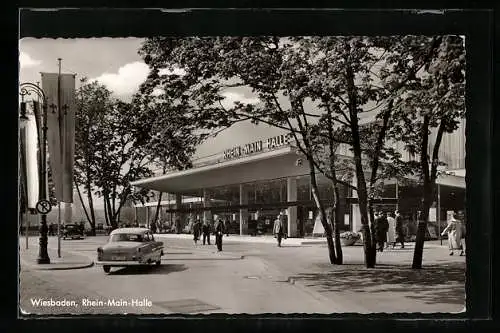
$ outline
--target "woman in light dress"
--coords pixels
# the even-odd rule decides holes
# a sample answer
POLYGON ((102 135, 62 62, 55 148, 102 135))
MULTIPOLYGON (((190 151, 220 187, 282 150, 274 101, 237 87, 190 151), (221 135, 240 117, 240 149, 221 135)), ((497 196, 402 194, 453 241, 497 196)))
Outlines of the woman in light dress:
POLYGON ((456 251, 460 250, 460 256, 464 255, 461 238, 462 238, 462 225, 461 221, 457 219, 457 214, 453 214, 448 221, 447 227, 443 231, 441 234, 443 237, 446 233, 448 236, 448 244, 450 252, 450 255, 453 255, 455 250, 456 251))
POLYGON ((393 213, 390 213, 387 219, 389 226, 387 233, 387 237, 386 248, 388 248, 391 244, 393 249, 394 248, 396 243, 396 221, 393 215, 393 213))

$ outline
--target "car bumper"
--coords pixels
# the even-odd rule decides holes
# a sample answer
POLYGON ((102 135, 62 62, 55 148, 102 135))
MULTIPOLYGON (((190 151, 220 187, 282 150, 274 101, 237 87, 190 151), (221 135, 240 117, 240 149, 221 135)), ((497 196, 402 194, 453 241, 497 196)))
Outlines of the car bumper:
POLYGON ((96 265, 117 266, 131 266, 148 265, 148 263, 147 262, 131 261, 96 261, 95 263, 96 265))

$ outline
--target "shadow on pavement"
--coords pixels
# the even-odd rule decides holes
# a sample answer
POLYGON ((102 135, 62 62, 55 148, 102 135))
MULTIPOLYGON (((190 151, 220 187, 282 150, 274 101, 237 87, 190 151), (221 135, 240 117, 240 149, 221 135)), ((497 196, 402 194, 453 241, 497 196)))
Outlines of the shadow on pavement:
POLYGON ((189 268, 183 264, 163 264, 159 266, 131 266, 122 268, 118 267, 110 268, 112 269, 109 275, 124 275, 153 274, 167 274, 177 272, 181 272, 186 270, 189 268))
POLYGON ((390 264, 379 264, 373 269, 368 269, 358 264, 324 267, 320 273, 302 273, 292 277, 310 287, 316 287, 321 292, 345 292, 345 291, 374 294, 379 293, 400 293, 409 298, 423 301, 428 304, 465 304, 465 263, 457 262, 437 265, 426 265, 422 270, 414 270, 406 266, 390 264))

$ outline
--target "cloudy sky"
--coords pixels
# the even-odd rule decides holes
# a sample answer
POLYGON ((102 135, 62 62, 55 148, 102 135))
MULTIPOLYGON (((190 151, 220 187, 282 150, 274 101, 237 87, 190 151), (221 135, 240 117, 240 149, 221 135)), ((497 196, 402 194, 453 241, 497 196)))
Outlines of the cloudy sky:
MULTIPOLYGON (((62 58, 62 73, 77 73, 77 85, 81 77, 98 80, 112 91, 116 97, 127 101, 146 78, 148 71, 148 67, 137 53, 143 40, 138 38, 103 38, 81 39, 45 39, 25 38, 20 41, 19 51, 20 55, 20 82, 35 82, 41 81, 40 72, 58 72, 58 58, 62 58)), ((255 126, 249 123, 242 123, 221 133, 215 138, 199 147, 197 156, 202 157, 220 152, 229 147, 273 136, 283 131, 264 125, 255 126)), ((244 102, 256 102, 255 97, 242 90, 233 90, 226 93, 226 104, 236 100, 244 102)))

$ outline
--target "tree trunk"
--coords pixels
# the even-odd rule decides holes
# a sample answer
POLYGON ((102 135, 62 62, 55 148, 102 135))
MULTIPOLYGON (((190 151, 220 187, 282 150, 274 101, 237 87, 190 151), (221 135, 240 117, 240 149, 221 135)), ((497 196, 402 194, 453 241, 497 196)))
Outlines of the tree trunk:
POLYGON ((116 229, 118 227, 116 221, 114 214, 114 213, 112 210, 109 194, 106 192, 103 197, 104 197, 104 203, 106 208, 105 212, 106 210, 107 221, 108 221, 110 225, 112 230, 116 229))
POLYGON ((340 203, 340 195, 338 185, 335 181, 332 181, 333 188, 334 192, 333 201, 333 209, 331 214, 331 218, 333 230, 333 237, 335 246, 336 256, 336 264, 341 265, 343 264, 343 254, 340 236, 340 225, 343 220, 343 216, 340 203))
POLYGON ((340 201, 340 196, 335 166, 336 159, 334 146, 335 142, 333 132, 334 131, 332 117, 330 108, 328 108, 328 130, 329 142, 328 146, 329 150, 329 164, 331 180, 334 193, 334 198, 333 210, 331 220, 333 223, 333 232, 336 254, 336 264, 343 265, 343 255, 340 237, 340 223, 343 219, 342 212, 341 212, 339 203, 340 201))
MULTIPOLYGON (((349 64, 346 67, 346 73, 349 110, 352 140, 352 144, 357 182, 358 202, 360 211, 363 236, 365 259, 365 264, 367 268, 374 268, 376 261, 376 252, 375 243, 373 245, 368 218, 368 211, 367 207, 368 203, 368 199, 366 183, 362 162, 362 154, 359 130, 357 104, 357 94, 354 82, 354 74, 352 69, 349 64)), ((350 50, 350 46, 346 44, 346 49, 350 50)))
POLYGON ((422 211, 420 216, 417 222, 418 222, 417 232, 412 267, 414 269, 422 269, 423 250, 428 221, 429 211, 433 201, 433 197, 432 184, 424 184, 423 202, 422 211))
POLYGON ((157 204, 155 213, 153 222, 156 223, 158 220, 159 214, 161 207, 161 203, 163 192, 160 192, 158 198, 158 202, 157 204))
POLYGON ((94 222, 91 220, 84 202, 81 193, 79 186, 77 182, 76 177, 74 177, 73 180, 74 180, 74 184, 77 190, 78 196, 80 201, 86 217, 91 227, 91 235, 94 236, 95 236, 95 222, 94 222))
POLYGON ((439 151, 446 123, 442 119, 440 123, 433 149, 432 159, 430 171, 429 172, 428 145, 428 132, 430 120, 429 116, 425 114, 422 126, 422 141, 420 149, 421 159, 421 167, 424 181, 423 188, 423 197, 422 212, 418 224, 412 268, 415 269, 422 269, 423 250, 428 221, 429 211, 434 199, 435 185, 437 177, 437 168, 439 164, 439 151))
POLYGON ((318 188, 316 179, 315 168, 313 162, 309 159, 308 159, 310 171, 311 190, 314 200, 319 211, 320 219, 321 222, 325 231, 327 242, 329 254, 330 264, 337 264, 337 259, 334 242, 332 236, 332 229, 330 225, 327 220, 327 218, 324 207, 320 200, 318 188))
MULTIPOLYGON (((92 222, 91 225, 93 229, 92 231, 95 235, 95 230, 96 220, 95 211, 94 207, 90 181, 87 181, 86 188, 87 194, 87 198, 89 205, 90 217, 92 222)), ((88 176, 87 174, 87 178, 88 180, 88 176)))
POLYGON ((428 114, 424 115, 421 130, 420 159, 420 165, 423 181, 423 202, 421 214, 418 218, 417 224, 418 223, 414 254, 413 259, 412 268, 416 269, 420 269, 422 265, 423 249, 427 224, 428 210, 424 206, 429 205, 428 200, 429 193, 431 189, 430 182, 428 150, 428 146, 430 117, 428 114))
POLYGON ((108 211, 105 199, 104 198, 103 196, 104 210, 105 222, 107 226, 111 226, 108 215, 108 211))

